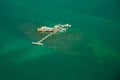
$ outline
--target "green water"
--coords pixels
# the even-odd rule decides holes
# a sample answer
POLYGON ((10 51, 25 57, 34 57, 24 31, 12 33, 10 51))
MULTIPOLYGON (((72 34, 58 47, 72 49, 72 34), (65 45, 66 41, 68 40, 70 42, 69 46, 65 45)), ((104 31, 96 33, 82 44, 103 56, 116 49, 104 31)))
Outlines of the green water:
POLYGON ((119 74, 120 72, 120 40, 119 36, 120 32, 120 1, 118 0, 60 0, 19 0, 21 1, 13 0, 1 0, 0 3, 0 61, 0 80, 120 80, 119 74), (40 39, 42 35, 35 31, 36 26, 44 25, 49 26, 53 26, 60 23, 63 24, 68 23, 73 26, 64 33, 60 34, 56 34, 51 37, 44 42, 44 46, 31 45, 31 41, 36 41, 40 39))

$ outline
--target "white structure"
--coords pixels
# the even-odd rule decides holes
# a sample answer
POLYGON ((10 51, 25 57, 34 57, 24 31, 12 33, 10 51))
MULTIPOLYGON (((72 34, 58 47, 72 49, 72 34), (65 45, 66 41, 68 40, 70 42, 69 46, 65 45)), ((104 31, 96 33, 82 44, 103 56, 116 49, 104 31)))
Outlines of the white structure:
POLYGON ((72 26, 68 24, 63 25, 59 24, 57 25, 55 25, 52 29, 51 27, 43 26, 41 28, 37 28, 37 31, 41 33, 47 32, 51 33, 47 35, 37 42, 32 42, 32 44, 43 45, 43 43, 42 42, 53 34, 55 34, 57 32, 64 32, 65 31, 70 27, 72 26))

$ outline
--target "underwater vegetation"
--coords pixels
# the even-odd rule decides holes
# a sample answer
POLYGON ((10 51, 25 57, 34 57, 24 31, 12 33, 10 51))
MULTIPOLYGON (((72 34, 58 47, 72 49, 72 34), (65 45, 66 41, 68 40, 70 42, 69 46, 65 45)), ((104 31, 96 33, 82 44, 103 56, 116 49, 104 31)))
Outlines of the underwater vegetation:
MULTIPOLYGON (((91 25, 81 25, 82 27, 77 27, 73 25, 70 30, 69 30, 64 33, 57 33, 50 37, 44 41, 43 40, 44 46, 36 46, 40 48, 45 46, 52 49, 59 51, 68 55, 77 56, 88 59, 92 59, 98 63, 101 64, 118 64, 120 61, 120 57, 119 50, 115 48, 119 47, 120 46, 112 47, 116 45, 116 40, 118 41, 117 37, 113 36, 114 40, 112 40, 112 44, 109 44, 112 38, 109 37, 109 34, 116 35, 118 34, 114 33, 112 33, 115 32, 111 30, 113 30, 111 26, 115 26, 117 27, 116 30, 120 29, 119 28, 119 24, 114 23, 114 22, 97 17, 85 15, 81 17, 83 17, 89 19, 87 20, 95 21, 89 24, 91 25), (91 27, 85 27, 87 26, 93 26, 91 27), (96 22, 95 23, 95 24, 92 23, 96 22), (108 25, 109 27, 109 28, 107 27, 108 25), (108 32, 107 34, 107 30, 108 30, 108 32), (109 32, 112 32, 111 34, 109 32), (100 25, 101 24, 103 25, 100 25), (97 26, 98 25, 100 26, 97 26), (103 26, 105 27, 102 27, 103 26), (91 28, 93 29, 90 29, 91 28)), ((32 41, 37 41, 44 37, 43 36, 47 35, 47 33, 45 34, 38 33, 36 30, 36 27, 32 27, 33 25, 28 24, 21 28, 21 30, 25 36, 27 40, 32 41)), ((78 24, 79 26, 80 26, 80 24, 78 24)), ((115 28, 114 29, 115 31, 115 28)), ((119 45, 119 42, 118 43, 119 45)))

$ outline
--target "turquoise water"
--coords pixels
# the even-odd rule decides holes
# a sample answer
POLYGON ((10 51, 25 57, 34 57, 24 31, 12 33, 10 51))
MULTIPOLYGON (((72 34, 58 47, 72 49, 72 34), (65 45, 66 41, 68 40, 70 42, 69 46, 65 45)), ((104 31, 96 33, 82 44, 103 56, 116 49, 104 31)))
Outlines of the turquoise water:
POLYGON ((15 0, 1 0, 0 3, 0 45, 1 43, 0 50, 0 80, 120 80, 119 74, 120 70, 120 40, 119 36, 120 32, 120 1, 116 0, 86 0, 82 1, 78 0, 40 0, 42 1, 36 0, 28 0, 24 1, 24 0, 19 1, 15 0), (44 46, 31 45, 31 41, 37 41, 43 36, 35 31, 36 26, 44 25, 49 26, 53 26, 60 23, 63 24, 68 23, 73 26, 64 33, 60 34, 56 34, 51 37, 44 42, 44 46))

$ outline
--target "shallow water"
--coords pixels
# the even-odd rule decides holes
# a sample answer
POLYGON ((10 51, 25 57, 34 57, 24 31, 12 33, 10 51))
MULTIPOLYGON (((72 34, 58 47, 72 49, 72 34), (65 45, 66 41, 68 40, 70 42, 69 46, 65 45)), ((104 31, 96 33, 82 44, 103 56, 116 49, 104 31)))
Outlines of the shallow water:
POLYGON ((74 0, 55 1, 55 0, 50 1, 48 0, 40 1, 36 0, 32 1, 32 0, 27 1, 21 0, 22 1, 6 0, 1 0, 0 3, 0 27, 1 38, 0 41, 1 46, 0 49, 0 80, 38 80, 42 79, 43 80, 96 80, 119 80, 120 62, 120 40, 119 36, 120 32, 120 18, 119 1, 109 0, 93 0, 91 3, 91 0, 86 0, 82 1, 74 0), (64 33, 60 33, 56 34, 49 38, 44 41, 44 46, 32 45, 31 42, 40 40, 44 35, 40 34, 35 31, 36 27, 42 25, 53 26, 59 23, 63 24, 68 23, 73 26, 64 33))

